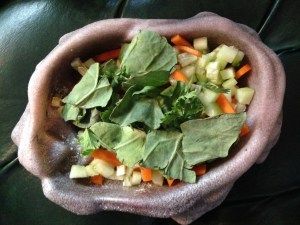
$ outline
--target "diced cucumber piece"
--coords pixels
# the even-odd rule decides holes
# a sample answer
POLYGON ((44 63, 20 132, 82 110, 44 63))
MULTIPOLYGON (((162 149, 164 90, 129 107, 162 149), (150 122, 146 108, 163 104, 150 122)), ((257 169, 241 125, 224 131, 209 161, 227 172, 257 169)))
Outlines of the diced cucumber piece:
POLYGON ((197 38, 193 40, 193 45, 195 49, 200 51, 203 52, 203 50, 206 50, 207 52, 208 48, 208 44, 207 37, 199 37, 201 38, 197 38))
POLYGON ((228 67, 230 68, 227 68, 223 70, 220 71, 220 74, 223 80, 227 80, 231 78, 235 78, 235 71, 233 67, 228 67))
POLYGON ((77 70, 79 73, 80 74, 83 76, 85 75, 88 69, 84 66, 83 68, 83 66, 79 66, 78 68, 77 66, 77 70))
POLYGON ((205 68, 202 68, 196 67, 196 76, 197 80, 203 82, 207 81, 206 72, 205 68))
POLYGON ((160 171, 154 170, 152 172, 152 181, 155 185, 162 186, 163 184, 164 178, 160 171))
POLYGON ((114 174, 114 167, 110 164, 103 160, 99 159, 94 159, 91 163, 91 164, 96 172, 102 175, 103 177, 108 178, 114 174))
POLYGON ((209 61, 212 62, 210 61, 215 61, 216 59, 217 54, 215 52, 211 52, 205 55, 207 56, 209 61))
POLYGON ((254 89, 248 87, 245 87, 237 89, 236 94, 236 98, 238 102, 242 104, 249 105, 253 97, 254 93, 254 89))
POLYGON ((226 65, 227 67, 227 62, 223 60, 218 59, 220 60, 218 60, 219 64, 219 69, 221 70, 225 69, 226 65))
POLYGON ((181 70, 181 72, 183 72, 189 80, 189 82, 190 80, 192 84, 193 83, 197 81, 197 79, 195 75, 196 68, 195 65, 190 65, 183 67, 181 70))
POLYGON ((115 173, 108 178, 108 179, 115 180, 122 180, 123 181, 125 176, 123 175, 119 176, 118 177, 116 173, 115 173))
POLYGON ((76 71, 79 66, 83 66, 83 64, 81 60, 79 59, 81 58, 76 58, 71 62, 71 66, 75 69, 76 69, 76 71))
POLYGON ((178 61, 181 66, 184 67, 191 64, 196 62, 197 60, 197 56, 187 53, 182 53, 178 55, 178 61))
POLYGON ((85 67, 89 68, 92 64, 97 63, 91 58, 89 59, 88 60, 84 62, 85 67))
POLYGON ((231 78, 223 82, 222 86, 225 88, 230 89, 236 85, 237 83, 237 81, 233 78, 231 78))
POLYGON ((118 176, 122 176, 126 174, 126 166, 124 165, 119 165, 121 166, 117 166, 116 169, 116 175, 118 176))
POLYGON ((236 94, 236 92, 239 87, 238 86, 234 86, 230 88, 231 94, 233 96, 237 95, 236 94))
POLYGON ((206 67, 206 77, 213 83, 219 85, 222 83, 222 80, 219 73, 219 62, 215 61, 217 62, 209 62, 207 66, 206 67))
POLYGON ((201 55, 203 56, 199 57, 196 63, 196 67, 199 68, 205 68, 206 66, 210 61, 208 56, 206 55, 201 55))
POLYGON ((85 166, 77 165, 72 165, 69 177, 72 179, 75 178, 84 178, 89 177, 89 176, 86 170, 85 166))
POLYGON ((226 46, 227 45, 223 45, 220 49, 217 54, 217 60, 222 60, 227 62, 228 63, 232 63, 238 52, 239 51, 235 48, 226 46))
POLYGON ((123 181, 123 186, 128 187, 132 186, 131 182, 130 179, 131 181, 130 177, 125 177, 123 181))
POLYGON ((220 45, 213 50, 212 52, 215 52, 217 54, 224 44, 222 44, 220 45))
POLYGON ((220 94, 208 89, 204 89, 199 95, 199 97, 201 101, 204 105, 207 105, 211 103, 216 101, 219 95, 220 94))
POLYGON ((90 164, 85 167, 88 175, 91 176, 95 176, 100 174, 94 170, 93 165, 90 164))
POLYGON ((239 113, 247 111, 246 110, 246 105, 239 103, 237 103, 235 109, 236 112, 239 113))
POLYGON ((232 65, 236 67, 239 66, 244 57, 244 53, 242 51, 238 51, 238 52, 232 63, 232 65))
POLYGON ((210 117, 216 116, 221 114, 223 113, 221 109, 218 105, 218 104, 214 102, 209 104, 208 104, 205 109, 205 113, 210 117))
POLYGON ((135 185, 139 185, 141 182, 142 181, 141 174, 139 171, 133 171, 130 181, 132 186, 133 184, 133 186, 135 185))

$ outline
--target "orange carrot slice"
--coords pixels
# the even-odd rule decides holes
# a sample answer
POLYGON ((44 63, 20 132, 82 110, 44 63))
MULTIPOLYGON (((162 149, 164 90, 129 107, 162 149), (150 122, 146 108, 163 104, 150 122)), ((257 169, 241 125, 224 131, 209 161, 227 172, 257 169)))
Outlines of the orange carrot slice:
POLYGON ((149 168, 140 167, 141 175, 143 181, 146 182, 151 181, 152 179, 152 170, 149 168))
POLYGON ((189 53, 198 57, 200 57, 202 55, 201 52, 191 47, 185 46, 176 46, 174 47, 180 51, 189 53))
POLYGON ((176 35, 171 38, 171 42, 175 45, 180 46, 185 46, 192 47, 192 45, 184 38, 178 34, 176 35))
POLYGON ((92 152, 92 157, 97 159, 101 159, 105 161, 113 166, 117 166, 121 165, 120 161, 117 159, 116 154, 107 150, 103 149, 97 149, 92 152))
POLYGON ((114 59, 119 57, 120 51, 122 49, 117 49, 113 50, 107 51, 98 55, 94 57, 94 60, 98 62, 104 62, 110 60, 110 59, 114 59))
POLYGON ((220 107, 224 113, 235 113, 235 111, 233 107, 226 97, 225 96, 224 94, 220 94, 216 102, 217 102, 217 103, 220 107))
POLYGON ((238 79, 243 76, 248 72, 252 69, 251 68, 249 64, 247 64, 243 66, 238 70, 237 70, 235 75, 237 79, 238 79))
POLYGON ((175 180, 173 179, 166 179, 167 183, 169 187, 173 185, 175 180))
POLYGON ((247 135, 250 131, 250 130, 247 124, 245 122, 243 126, 244 127, 242 127, 240 135, 241 137, 247 135))
POLYGON ((186 77, 184 73, 183 73, 179 70, 175 70, 171 75, 172 78, 178 81, 187 82, 188 82, 188 78, 186 77))
POLYGON ((202 165, 197 165, 193 167, 193 169, 195 172, 197 176, 201 176, 205 174, 207 169, 205 164, 200 164, 202 165))
POLYGON ((104 178, 100 175, 95 175, 97 176, 93 176, 90 178, 92 183, 98 185, 102 185, 104 180, 104 178))

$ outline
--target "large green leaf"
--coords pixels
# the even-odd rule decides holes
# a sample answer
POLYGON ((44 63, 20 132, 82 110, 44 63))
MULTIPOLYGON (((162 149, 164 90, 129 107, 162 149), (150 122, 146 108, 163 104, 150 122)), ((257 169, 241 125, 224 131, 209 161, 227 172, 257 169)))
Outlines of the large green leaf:
POLYGON ((99 147, 100 147, 100 145, 96 136, 91 130, 87 129, 84 130, 86 131, 78 133, 78 141, 82 148, 82 154, 84 155, 88 155, 95 149, 99 147))
POLYGON ((219 116, 205 119, 201 119, 191 120, 184 123, 180 126, 184 136, 182 141, 183 147, 183 153, 185 159, 189 165, 194 165, 208 160, 215 159, 221 157, 226 157, 230 148, 234 142, 238 139, 240 131, 246 119, 246 113, 241 113, 239 114, 226 114, 219 116))
MULTIPOLYGON (((156 129, 160 127, 161 120, 164 116, 158 103, 156 99, 142 97, 138 94, 132 95, 138 91, 138 89, 136 86, 132 86, 132 87, 128 89, 123 98, 114 109, 110 116, 110 120, 121 125, 121 126, 125 126, 135 122, 141 122, 145 124, 152 129, 156 129)), ((152 91, 152 89, 148 89, 146 90, 152 91)), ((141 92, 144 94, 146 92, 141 92)))
POLYGON ((144 149, 144 145, 146 134, 142 131, 132 128, 128 126, 122 127, 118 125, 110 123, 103 122, 99 122, 95 124, 89 129, 97 136, 98 140, 102 147, 115 151, 119 160, 129 167, 132 167, 142 159, 142 153, 144 149))
POLYGON ((171 45, 167 42, 166 38, 161 36, 157 33, 150 31, 140 31, 133 39, 132 41, 126 48, 122 54, 122 58, 121 67, 124 68, 127 74, 136 76, 145 74, 154 71, 170 71, 172 67, 176 64, 177 60, 175 52, 171 45))
POLYGON ((194 171, 189 170, 190 168, 186 163, 182 151, 182 143, 183 134, 179 132, 173 131, 152 131, 147 135, 143 157, 143 165, 154 169, 158 169, 164 171, 164 175, 171 178, 178 179, 182 180, 186 182, 194 183, 196 178, 194 171))
POLYGON ((62 111, 62 117, 63 117, 65 121, 75 121, 80 120, 85 116, 86 112, 86 110, 85 109, 81 109, 71 104, 65 104, 62 111))

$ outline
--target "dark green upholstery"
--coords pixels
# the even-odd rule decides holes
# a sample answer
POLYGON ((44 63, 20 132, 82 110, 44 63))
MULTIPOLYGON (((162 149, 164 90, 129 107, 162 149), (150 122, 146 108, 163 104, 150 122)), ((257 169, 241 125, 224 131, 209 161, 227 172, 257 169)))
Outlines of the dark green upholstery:
POLYGON ((284 119, 281 138, 269 156, 263 164, 253 166, 236 184, 223 204, 196 221, 194 224, 257 224, 283 225, 300 224, 300 134, 299 130, 300 118, 300 91, 298 87, 300 83, 299 69, 300 55, 300 30, 298 26, 300 21, 300 1, 290 0, 275 1, 267 0, 231 0, 227 1, 219 0, 135 0, 120 1, 114 0, 107 1, 101 0, 85 1, 81 0, 73 1, 46 0, 40 1, 11 1, 5 0, 0 2, 0 104, 1 108, 0 117, 0 225, 42 225, 111 224, 176 224, 171 219, 157 219, 116 212, 103 212, 96 215, 86 216, 77 216, 52 203, 43 196, 39 180, 30 174, 14 160, 16 156, 16 148, 10 139, 10 132, 23 111, 27 101, 26 89, 31 74, 34 70, 36 64, 57 44, 59 37, 68 32, 97 20, 116 17, 161 18, 186 18, 194 15, 202 11, 212 11, 249 26, 260 32, 262 40, 279 54, 285 68, 287 77, 287 86, 284 107, 284 119))

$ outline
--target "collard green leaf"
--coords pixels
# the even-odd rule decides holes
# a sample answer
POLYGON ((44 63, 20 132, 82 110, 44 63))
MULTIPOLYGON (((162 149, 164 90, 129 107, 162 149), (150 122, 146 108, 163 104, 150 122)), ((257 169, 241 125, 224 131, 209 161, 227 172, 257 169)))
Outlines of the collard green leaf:
POLYGON ((182 180, 186 182, 194 183, 196 178, 195 174, 185 162, 182 151, 182 143, 183 134, 179 132, 173 131, 160 131, 156 130, 158 131, 153 131, 147 134, 144 153, 143 154, 143 165, 150 168, 161 170, 163 171, 165 176, 173 178, 182 180))
POLYGON ((90 66, 86 73, 81 79, 74 87, 67 97, 66 96, 63 100, 64 103, 68 103, 77 106, 82 102, 84 101, 90 96, 97 86, 98 82, 99 70, 99 63, 95 63, 90 66))
POLYGON ((85 109, 81 109, 71 104, 65 104, 62 111, 62 117, 63 117, 65 121, 74 121, 81 120, 84 116, 86 114, 86 110, 85 109))
POLYGON ((110 99, 113 91, 111 86, 109 83, 108 79, 106 77, 102 77, 104 78, 101 78, 93 92, 84 100, 86 101, 81 102, 78 106, 82 108, 88 108, 101 107, 105 107, 110 99))
POLYGON ((96 136, 90 129, 85 129, 85 131, 78 134, 78 139, 80 146, 81 144, 82 150, 82 154, 86 156, 88 155, 94 150, 99 147, 100 147, 100 145, 96 136))
POLYGON ((153 71, 151 72, 150 72, 140 76, 133 76, 129 78, 126 82, 123 83, 124 87, 129 87, 135 85, 143 87, 145 86, 149 86, 158 87, 168 83, 170 74, 169 71, 153 71))
POLYGON ((91 109, 87 109, 86 111, 86 114, 79 120, 77 120, 73 121, 73 124, 78 127, 81 128, 87 128, 100 121, 100 112, 95 108, 91 109))
POLYGON ((87 108, 85 109, 91 108, 98 107, 105 107, 109 100, 112 94, 112 89, 110 83, 106 77, 101 78, 98 83, 99 75, 99 63, 94 63, 96 64, 92 64, 86 73, 78 83, 74 87, 70 93, 63 100, 64 104, 65 103, 71 104, 80 108, 87 108))
POLYGON ((138 95, 132 95, 138 90, 136 86, 132 86, 132 87, 128 89, 123 98, 114 109, 110 116, 110 120, 122 126, 125 126, 135 122, 141 122, 145 124, 152 129, 156 129, 160 127, 161 120, 164 116, 158 103, 156 99, 150 98, 142 98, 138 95))
POLYGON ((126 126, 122 127, 116 124, 109 123, 103 122, 99 122, 90 127, 91 131, 95 134, 98 140, 102 147, 115 151, 118 159, 126 165, 130 167, 134 166, 138 162, 142 159, 142 153, 144 149, 144 145, 145 139, 146 134, 142 131, 126 126))
POLYGON ((140 31, 133 39, 132 41, 124 51, 122 57, 121 68, 124 68, 127 74, 131 75, 136 76, 142 75, 154 71, 170 71, 172 67, 176 64, 177 60, 175 52, 171 45, 167 42, 166 38, 162 37, 157 33, 150 31, 140 31))
POLYGON ((246 119, 246 113, 241 113, 239 114, 226 114, 215 117, 204 119, 191 120, 184 123, 180 126, 184 136, 182 141, 183 147, 183 153, 185 159, 189 165, 193 165, 221 157, 226 157, 232 144, 238 139, 240 131, 246 119))

